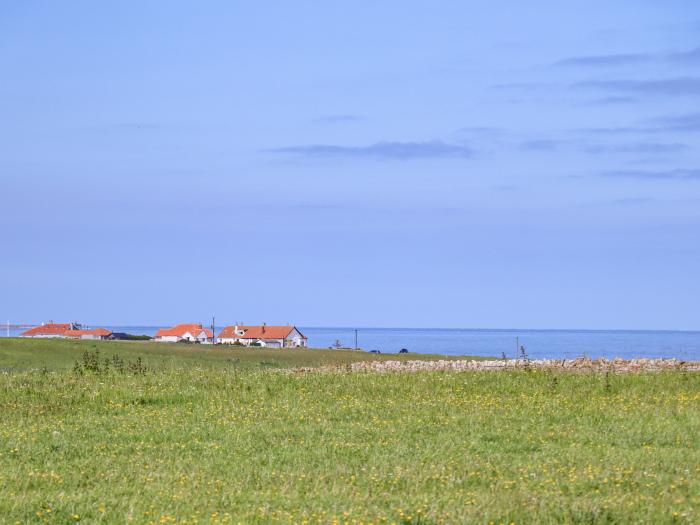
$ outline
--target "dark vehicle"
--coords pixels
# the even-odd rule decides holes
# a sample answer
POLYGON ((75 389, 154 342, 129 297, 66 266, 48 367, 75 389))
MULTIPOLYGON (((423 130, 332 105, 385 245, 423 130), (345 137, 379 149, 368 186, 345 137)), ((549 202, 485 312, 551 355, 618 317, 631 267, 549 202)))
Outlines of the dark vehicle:
POLYGON ((370 350, 370 353, 379 354, 381 354, 381 351, 376 349, 374 350, 370 350))
POLYGON ((408 353, 408 350, 406 348, 402 348, 399 352, 400 353, 408 353))
POLYGON ((130 340, 134 341, 147 340, 151 340, 152 337, 145 335, 135 335, 126 333, 118 332, 114 332, 106 338, 109 340, 130 340))
POLYGON ((110 340, 129 340, 130 335, 126 333, 114 332, 108 336, 107 339, 110 340))

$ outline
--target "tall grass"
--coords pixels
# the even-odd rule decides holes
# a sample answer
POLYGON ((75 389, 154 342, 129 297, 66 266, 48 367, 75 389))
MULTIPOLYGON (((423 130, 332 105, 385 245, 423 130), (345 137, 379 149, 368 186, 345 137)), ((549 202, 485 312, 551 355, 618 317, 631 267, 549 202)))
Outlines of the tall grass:
POLYGON ((0 372, 5 371, 13 372, 41 368, 49 370, 68 369, 87 351, 98 351, 103 358, 110 358, 114 355, 130 360, 140 358, 145 366, 157 368, 194 366, 202 368, 219 367, 252 368, 268 367, 280 368, 346 364, 359 361, 400 360, 419 359, 423 360, 446 359, 456 359, 442 356, 415 354, 373 354, 360 351, 300 348, 294 349, 280 349, 259 347, 253 348, 236 346, 164 343, 133 341, 92 341, 49 339, 0 338, 0 372))
POLYGON ((261 368, 164 367, 137 373, 111 366, 105 371, 34 371, 0 375, 0 522, 179 523, 687 523, 700 522, 700 375, 678 372, 633 375, 556 373, 539 371, 387 373, 297 373, 261 368))

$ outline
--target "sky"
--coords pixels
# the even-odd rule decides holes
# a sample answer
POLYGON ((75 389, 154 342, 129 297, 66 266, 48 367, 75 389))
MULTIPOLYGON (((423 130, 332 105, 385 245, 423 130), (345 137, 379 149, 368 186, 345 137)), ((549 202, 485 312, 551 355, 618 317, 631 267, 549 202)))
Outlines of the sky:
POLYGON ((189 322, 293 323, 302 326, 646 329, 700 329, 700 3, 694 0, 372 1, 123 1, 119 2, 0 0, 0 319, 21 322, 78 320, 89 324, 156 325, 189 322))

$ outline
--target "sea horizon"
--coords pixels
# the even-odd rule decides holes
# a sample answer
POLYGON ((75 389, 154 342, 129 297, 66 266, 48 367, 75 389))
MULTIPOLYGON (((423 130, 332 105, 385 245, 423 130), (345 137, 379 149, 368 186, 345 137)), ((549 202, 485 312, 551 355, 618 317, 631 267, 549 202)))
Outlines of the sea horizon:
MULTIPOLYGON (((365 325, 356 326, 350 325, 311 325, 288 323, 265 323, 272 326, 296 326, 301 329, 305 328, 320 329, 365 330, 442 330, 465 331, 496 331, 509 332, 526 331, 535 332, 539 331, 546 332, 555 332, 559 331, 568 332, 578 331, 583 332, 677 332, 700 333, 700 328, 695 329, 689 328, 607 328, 573 327, 556 328, 540 327, 462 327, 440 326, 389 326, 379 325, 375 326, 365 325)), ((86 323, 74 320, 83 327, 104 327, 108 328, 121 327, 157 329, 169 327, 179 323, 120 324, 92 322, 86 323)), ((39 326, 49 321, 42 322, 9 322, 10 327, 28 327, 39 326)), ((220 323, 216 322, 217 328, 237 324, 234 322, 228 322, 220 323)), ((211 322, 201 322, 202 326, 211 327, 211 322)), ((240 325, 257 325, 262 324, 245 322, 240 325)), ((7 324, 3 323, 0 328, 4 329, 7 324)), ((62 320, 50 322, 70 322, 62 320)))
MULTIPOLYGON (((355 348, 355 333, 357 329, 357 347, 362 350, 395 353, 403 349, 415 354, 433 354, 449 356, 519 357, 523 346, 527 356, 534 359, 572 359, 580 357, 601 358, 673 358, 683 360, 700 360, 700 330, 592 329, 494 328, 435 328, 308 326, 298 325, 299 329, 308 337, 310 348, 355 348)), ((163 325, 90 325, 92 327, 102 326, 116 332, 153 336, 163 325)), ((24 329, 11 329, 9 335, 16 338, 24 329)), ((7 337, 7 331, 2 329, 2 336, 7 337)))

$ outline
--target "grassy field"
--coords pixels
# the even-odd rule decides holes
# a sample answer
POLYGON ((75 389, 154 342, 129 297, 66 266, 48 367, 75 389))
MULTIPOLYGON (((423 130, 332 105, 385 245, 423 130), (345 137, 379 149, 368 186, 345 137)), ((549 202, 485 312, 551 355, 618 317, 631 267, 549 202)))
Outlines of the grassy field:
MULTIPOLYGON (((456 359, 448 357, 418 354, 373 354, 361 351, 317 349, 281 349, 254 347, 249 348, 225 345, 209 345, 128 341, 87 341, 60 339, 38 339, 0 338, 0 371, 16 371, 45 368, 49 370, 69 369, 85 350, 98 350, 103 358, 109 358, 116 354, 128 360, 142 359, 146 365, 156 368, 189 367, 280 368, 346 364, 359 361, 381 360, 434 359, 456 359)), ((477 356, 470 359, 484 359, 477 356)))
MULTIPOLYGON (((620 375, 557 373, 539 371, 386 373, 296 372, 259 365, 270 357, 258 348, 236 367, 212 357, 205 367, 188 355, 156 356, 149 371, 112 363, 107 371, 91 362, 72 370, 73 361, 41 369, 0 373, 0 523, 424 523, 700 523, 700 374, 677 372, 620 375)), ((1 345, 5 369, 13 358, 17 368, 24 368, 20 342, 1 345)), ((128 360, 127 351, 150 351, 152 346, 100 346, 103 356, 116 348, 128 360)), ((181 352, 173 345, 157 346, 157 352, 181 352)), ((52 341, 44 350, 73 348, 52 341)), ((78 359, 84 348, 80 344, 72 357, 78 359)))

